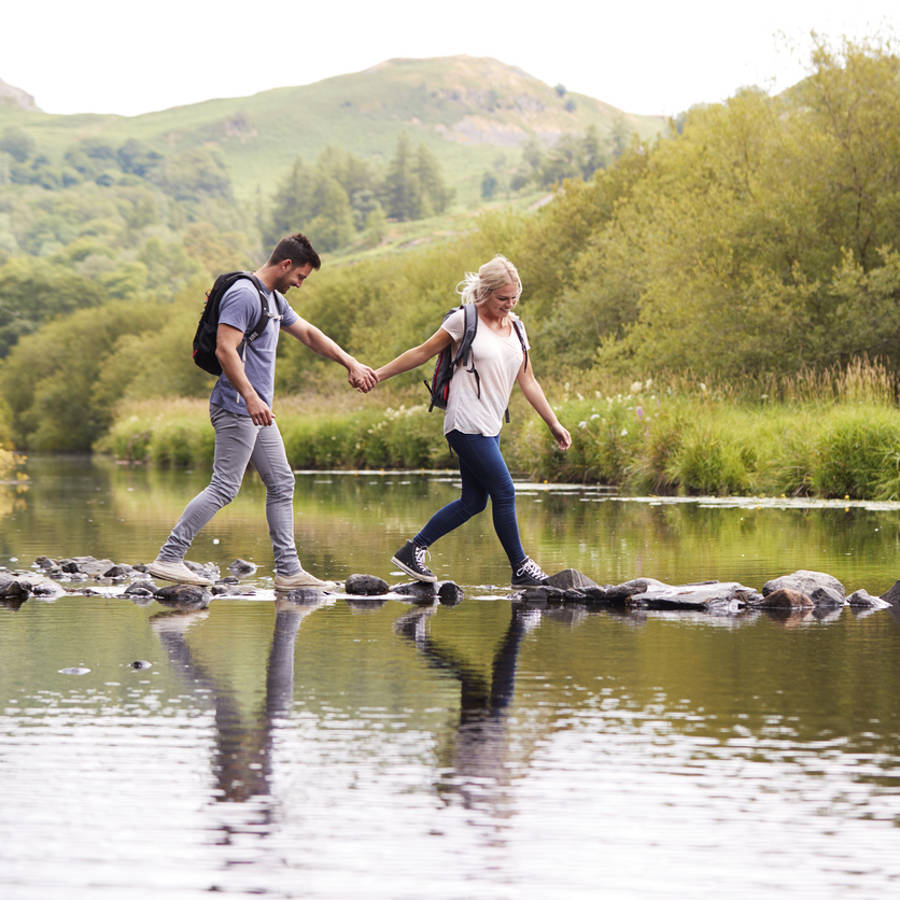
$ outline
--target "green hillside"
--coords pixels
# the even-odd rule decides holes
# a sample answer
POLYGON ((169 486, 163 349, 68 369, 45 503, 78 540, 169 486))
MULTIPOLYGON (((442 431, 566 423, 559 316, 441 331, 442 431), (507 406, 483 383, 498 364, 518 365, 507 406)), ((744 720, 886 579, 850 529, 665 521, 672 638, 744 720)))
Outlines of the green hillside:
POLYGON ((548 146, 564 134, 581 134, 594 125, 602 142, 635 134, 647 139, 665 126, 662 117, 631 116, 595 99, 549 86, 520 70, 491 59, 459 56, 433 59, 394 59, 369 69, 304 86, 275 89, 244 98, 218 99, 134 117, 99 115, 56 116, 0 105, 0 129, 12 126, 26 130, 49 158, 60 157, 75 143, 88 138, 118 144, 129 139, 139 140, 167 155, 203 146, 217 148, 224 158, 237 199, 252 199, 259 192, 268 196, 299 155, 311 163, 326 146, 338 146, 358 156, 384 162, 391 156, 399 136, 405 132, 414 144, 424 143, 440 162, 446 179, 464 206, 477 199, 483 170, 501 164, 512 168, 519 159, 522 145, 531 137, 548 146))

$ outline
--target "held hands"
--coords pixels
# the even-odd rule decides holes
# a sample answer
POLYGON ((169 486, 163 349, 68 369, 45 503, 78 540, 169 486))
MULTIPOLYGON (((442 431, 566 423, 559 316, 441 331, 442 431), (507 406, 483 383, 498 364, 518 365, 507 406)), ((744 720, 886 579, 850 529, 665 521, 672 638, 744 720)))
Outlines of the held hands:
POLYGON ((378 379, 374 371, 368 366, 359 363, 355 361, 348 368, 348 383, 362 393, 368 393, 377 383, 378 379))

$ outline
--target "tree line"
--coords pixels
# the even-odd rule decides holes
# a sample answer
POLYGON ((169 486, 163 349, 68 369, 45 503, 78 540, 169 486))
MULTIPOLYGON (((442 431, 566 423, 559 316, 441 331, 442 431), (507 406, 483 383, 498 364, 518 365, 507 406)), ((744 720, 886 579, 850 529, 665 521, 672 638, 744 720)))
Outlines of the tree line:
MULTIPOLYGON (((812 54, 810 77, 776 98, 754 89, 742 90, 723 103, 689 110, 661 140, 624 146, 618 158, 589 178, 565 180, 551 203, 533 212, 500 211, 475 217, 469 234, 399 254, 324 266, 294 298, 300 312, 363 359, 379 363, 431 334, 456 298, 452 290, 463 274, 499 251, 516 261, 525 286, 520 308, 532 342, 534 364, 540 378, 580 384, 610 373, 639 378, 687 372, 748 383, 797 372, 830 368, 867 354, 897 369, 900 354, 900 60, 879 42, 845 43, 836 49, 819 43, 812 54)), ((187 349, 209 270, 259 258, 238 233, 195 222, 188 224, 189 252, 182 249, 183 274, 165 298, 151 290, 129 292, 126 275, 103 256, 104 230, 38 260, 32 270, 12 257, 0 271, 0 290, 13 283, 22 317, 36 291, 57 303, 55 321, 35 322, 23 337, 21 321, 0 323, 10 352, 0 370, 0 384, 18 444, 41 449, 84 449, 108 426, 117 398, 203 396, 210 384, 191 363, 187 349), (64 305, 64 273, 105 272, 109 285, 88 279, 78 289, 96 305, 72 314, 64 305), (93 381, 84 383, 71 374, 83 360, 88 333, 93 381), (149 305, 148 318, 122 316, 121 308, 139 299, 149 305)), ((340 376, 293 342, 283 342, 278 373, 280 394, 342 391, 340 376)), ((146 237, 129 264, 164 273, 176 235, 177 204, 167 210, 173 239, 146 237)), ((109 233, 127 243, 127 217, 140 217, 146 195, 136 193, 128 203, 106 209, 109 233)), ((335 150, 322 156, 321 167, 337 184, 348 184, 357 161, 335 150)), ((421 374, 412 372, 391 382, 390 390, 415 390, 421 374)))

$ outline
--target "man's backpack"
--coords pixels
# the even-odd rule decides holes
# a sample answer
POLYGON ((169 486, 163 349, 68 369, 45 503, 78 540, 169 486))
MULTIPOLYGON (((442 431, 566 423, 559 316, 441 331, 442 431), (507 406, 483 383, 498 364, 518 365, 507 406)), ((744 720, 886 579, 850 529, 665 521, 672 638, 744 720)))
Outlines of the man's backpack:
MULTIPOLYGON (((433 408, 446 409, 449 398, 450 383, 454 372, 459 365, 468 366, 466 370, 476 378, 476 394, 480 399, 480 378, 471 357, 471 347, 478 328, 478 315, 476 305, 471 303, 455 307, 446 313, 442 321, 460 309, 464 309, 464 330, 455 353, 451 342, 438 354, 431 382, 424 380, 430 394, 429 413, 433 408)), ((521 324, 517 318, 512 318, 512 324, 519 340, 527 363, 527 350, 521 324)), ((505 420, 509 421, 508 409, 505 420)))
POLYGON ((211 374, 220 375, 222 370, 216 355, 217 334, 220 305, 223 295, 234 283, 243 278, 252 281, 259 293, 261 304, 261 315, 251 330, 245 333, 241 348, 255 340, 264 330, 270 318, 268 299, 262 285, 256 276, 246 271, 236 271, 219 275, 211 288, 207 293, 202 314, 197 327, 193 341, 193 360, 198 366, 211 374))

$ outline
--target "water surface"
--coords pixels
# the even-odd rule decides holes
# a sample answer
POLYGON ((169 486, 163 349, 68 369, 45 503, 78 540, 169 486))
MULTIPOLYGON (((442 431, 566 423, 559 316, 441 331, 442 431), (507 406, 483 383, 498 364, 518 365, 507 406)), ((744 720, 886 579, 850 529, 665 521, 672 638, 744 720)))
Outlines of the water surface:
MULTIPOLYGON (((199 537, 192 557, 225 566, 237 556, 258 562, 250 596, 215 601, 193 615, 85 591, 0 609, 0 896, 6 898, 199 896, 517 898, 725 896, 890 897, 900 886, 897 844, 900 821, 899 629, 892 612, 787 618, 521 608, 500 587, 508 574, 484 514, 434 548, 433 568, 466 589, 461 604, 446 606, 328 596, 300 604, 274 598, 259 486, 249 478, 243 495, 199 537)), ((525 545, 549 569, 576 566, 606 584, 646 574, 671 582, 719 578, 758 587, 769 577, 803 567, 829 571, 851 588, 881 593, 896 581, 897 508, 711 500, 680 502, 615 498, 595 489, 522 486, 519 509, 525 545)), ((204 474, 131 469, 79 459, 34 461, 28 491, 0 490, 0 565, 27 567, 35 556, 93 555, 133 563, 148 561, 204 474)), ((393 581, 389 555, 454 488, 452 477, 406 473, 310 474, 298 476, 298 541, 305 564, 327 576, 369 571, 393 581)))

